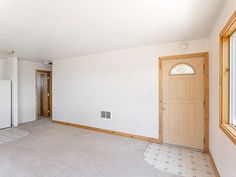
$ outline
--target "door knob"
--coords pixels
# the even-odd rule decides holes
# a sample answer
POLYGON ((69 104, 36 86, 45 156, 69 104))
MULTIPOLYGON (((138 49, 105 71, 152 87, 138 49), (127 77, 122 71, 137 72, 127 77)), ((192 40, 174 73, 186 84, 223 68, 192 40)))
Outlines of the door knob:
POLYGON ((167 109, 164 107, 162 107, 162 110, 166 111, 167 109))

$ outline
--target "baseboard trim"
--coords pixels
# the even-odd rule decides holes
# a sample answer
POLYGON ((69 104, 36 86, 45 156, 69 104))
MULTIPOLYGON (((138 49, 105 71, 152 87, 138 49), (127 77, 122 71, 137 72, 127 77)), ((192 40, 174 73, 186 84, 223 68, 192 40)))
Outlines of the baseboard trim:
POLYGON ((209 149, 208 149, 207 153, 208 153, 210 160, 211 165, 213 169, 213 171, 216 177, 220 177, 220 175, 215 163, 214 159, 209 149))
POLYGON ((72 123, 70 123, 62 121, 52 120, 52 122, 63 125, 68 126, 79 128, 85 129, 98 132, 110 134, 126 137, 130 138, 143 140, 151 142, 158 143, 160 144, 161 143, 159 139, 137 135, 121 132, 115 131, 104 129, 93 127, 83 125, 72 123))

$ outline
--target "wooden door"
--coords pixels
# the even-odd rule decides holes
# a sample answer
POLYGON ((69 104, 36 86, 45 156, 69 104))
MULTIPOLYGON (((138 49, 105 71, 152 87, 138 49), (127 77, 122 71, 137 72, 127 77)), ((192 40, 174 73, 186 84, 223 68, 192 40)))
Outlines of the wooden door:
POLYGON ((36 94, 36 100, 37 104, 36 108, 37 112, 37 117, 39 116, 46 117, 50 117, 51 115, 51 72, 49 71, 36 71, 36 80, 37 78, 36 85, 36 89, 37 87, 36 94))
POLYGON ((162 65, 162 70, 163 104, 163 139, 164 143, 174 144, 198 149, 204 149, 204 77, 203 79, 204 73, 203 65, 204 66, 203 58, 187 58, 183 59, 177 59, 163 60, 162 65))
POLYGON ((49 115, 49 101, 48 96, 49 98, 48 87, 48 73, 40 73, 40 86, 41 84, 40 94, 41 110, 41 116, 43 116, 48 117, 49 115))

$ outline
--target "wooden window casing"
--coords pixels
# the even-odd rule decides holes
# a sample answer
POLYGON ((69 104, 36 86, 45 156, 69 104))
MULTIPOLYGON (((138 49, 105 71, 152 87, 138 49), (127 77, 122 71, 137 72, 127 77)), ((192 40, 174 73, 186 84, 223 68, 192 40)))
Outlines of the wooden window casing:
POLYGON ((229 115, 230 107, 230 38, 232 34, 236 31, 236 10, 224 27, 220 34, 220 122, 219 120, 220 127, 225 134, 236 144, 236 130, 230 123, 230 113, 229 115))

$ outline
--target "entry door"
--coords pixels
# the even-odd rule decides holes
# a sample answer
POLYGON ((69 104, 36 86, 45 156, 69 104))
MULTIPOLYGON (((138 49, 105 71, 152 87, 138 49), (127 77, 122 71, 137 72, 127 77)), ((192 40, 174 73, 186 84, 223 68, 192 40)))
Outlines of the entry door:
POLYGON ((40 73, 40 106, 41 110, 40 115, 43 116, 48 117, 49 115, 49 97, 48 86, 49 74, 47 73, 40 73))
POLYGON ((203 71, 204 73, 203 64, 203 58, 190 58, 186 59, 180 59, 162 60, 162 67, 163 107, 163 139, 164 143, 179 145, 193 148, 202 149, 204 148, 204 84, 203 71))

